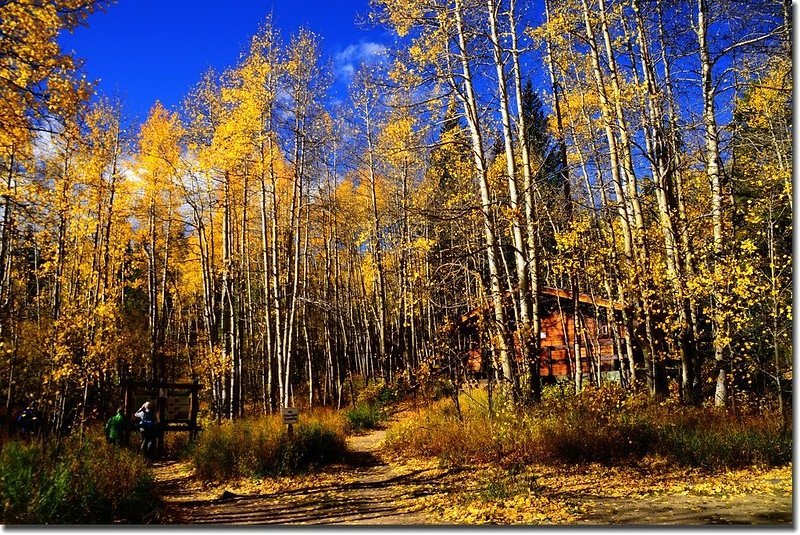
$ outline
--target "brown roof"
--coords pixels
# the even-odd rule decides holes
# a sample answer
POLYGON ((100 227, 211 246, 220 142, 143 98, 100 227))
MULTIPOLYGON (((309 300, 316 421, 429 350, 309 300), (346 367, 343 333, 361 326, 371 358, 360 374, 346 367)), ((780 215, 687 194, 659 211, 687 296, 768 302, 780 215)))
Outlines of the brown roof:
MULTIPOLYGON (((595 305, 600 307, 618 310, 623 310, 622 304, 602 297, 594 297, 588 294, 579 294, 578 298, 579 302, 595 305)), ((549 287, 542 287, 539 291, 540 295, 548 295, 564 299, 573 300, 573 295, 570 291, 549 287)), ((481 307, 477 307, 472 310, 460 316, 457 323, 464 323, 468 321, 479 314, 481 307)))
MULTIPOLYGON (((612 308, 616 310, 622 310, 623 308, 622 304, 605 298, 593 296, 586 294, 579 294, 578 298, 579 302, 596 305, 605 308, 612 308)), ((540 294, 544 294, 566 299, 573 299, 573 293, 564 290, 548 287, 544 287, 540 289, 540 294)))

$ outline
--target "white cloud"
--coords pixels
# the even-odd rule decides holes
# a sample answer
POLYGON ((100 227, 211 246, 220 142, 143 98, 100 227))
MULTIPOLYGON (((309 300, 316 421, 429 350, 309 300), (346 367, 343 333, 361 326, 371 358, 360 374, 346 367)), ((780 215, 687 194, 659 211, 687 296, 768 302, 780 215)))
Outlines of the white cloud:
POLYGON ((64 130, 63 125, 58 121, 56 117, 47 115, 38 126, 38 128, 34 135, 32 146, 34 156, 38 160, 54 157, 61 148, 62 143, 60 135, 64 130))
POLYGON ((359 65, 363 63, 369 65, 380 63, 386 59, 388 50, 386 46, 379 43, 362 41, 357 44, 350 45, 334 56, 335 69, 338 76, 347 80, 351 79, 359 65))

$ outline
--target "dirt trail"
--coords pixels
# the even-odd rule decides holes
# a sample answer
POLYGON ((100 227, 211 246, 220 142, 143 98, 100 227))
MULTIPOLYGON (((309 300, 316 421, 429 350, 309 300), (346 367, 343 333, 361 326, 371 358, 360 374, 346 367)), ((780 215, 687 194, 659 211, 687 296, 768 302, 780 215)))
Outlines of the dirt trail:
POLYGON ((414 497, 422 495, 441 475, 425 469, 416 469, 388 464, 380 455, 378 450, 386 431, 375 431, 366 435, 347 438, 349 453, 345 464, 332 467, 318 475, 285 479, 283 485, 266 493, 259 489, 226 486, 207 488, 193 478, 187 466, 173 461, 165 461, 154 466, 154 473, 167 507, 167 515, 163 523, 176 524, 307 524, 428 525, 436 523, 434 519, 416 510, 414 497))
POLYGON ((608 498, 596 500, 591 512, 577 523, 595 525, 602 524, 655 525, 775 525, 791 526, 793 517, 791 498, 772 495, 760 496, 740 496, 722 500, 716 497, 700 496, 667 495, 647 498, 608 498))
MULTIPOLYGON (((278 524, 429 525, 498 522, 489 518, 469 519, 470 504, 484 501, 473 491, 485 484, 485 469, 444 470, 431 463, 398 463, 386 458, 379 450, 387 431, 373 431, 368 434, 348 438, 349 455, 346 461, 315 474, 255 482, 244 481, 222 485, 205 485, 197 480, 186 463, 166 461, 153 465, 155 479, 166 504, 166 515, 160 520, 166 524, 278 524)), ((576 467, 566 473, 546 477, 547 469, 542 470, 541 484, 534 494, 548 500, 557 500, 574 513, 566 523, 573 525, 681 525, 750 524, 791 526, 793 522, 791 476, 784 473, 776 477, 767 473, 752 476, 760 480, 760 489, 728 496, 699 495, 694 492, 665 491, 647 495, 629 494, 611 486, 602 469, 576 467)), ((630 493, 647 487, 647 480, 627 477, 621 480, 631 482, 630 493)), ((686 481, 680 473, 667 473, 672 482, 686 481)), ((563 523, 554 517, 542 523, 563 523)))

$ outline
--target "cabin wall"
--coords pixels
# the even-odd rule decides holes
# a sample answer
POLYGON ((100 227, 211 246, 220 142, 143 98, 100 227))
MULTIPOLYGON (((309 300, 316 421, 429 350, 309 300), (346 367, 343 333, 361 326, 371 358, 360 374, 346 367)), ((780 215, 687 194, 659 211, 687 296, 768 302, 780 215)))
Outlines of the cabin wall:
MULTIPOLYGON (((555 312, 542 319, 542 331, 540 361, 540 376, 545 377, 564 377, 573 374, 574 359, 572 355, 574 350, 575 330, 573 315, 567 315, 564 319, 559 312, 555 312)), ((618 359, 615 353, 611 334, 605 326, 601 324, 602 332, 598 333, 598 325, 596 319, 592 317, 583 317, 582 321, 584 325, 584 331, 579 339, 581 354, 581 367, 583 375, 590 375, 594 372, 606 373, 618 370, 618 359), (598 370, 598 356, 600 361, 598 370)))
MULTIPOLYGON (((542 318, 541 327, 542 336, 540 342, 540 376, 546 381, 573 375, 574 360, 572 356, 574 348, 575 330, 573 318, 571 313, 562 318, 561 312, 556 311, 542 318)), ((580 339, 582 374, 588 378, 599 373, 611 380, 619 368, 619 358, 615 353, 610 331, 603 321, 600 322, 598 334, 598 323, 594 317, 584 316, 582 320, 585 330, 580 339)), ((468 372, 474 375, 480 375, 486 372, 483 365, 488 351, 475 341, 465 355, 464 364, 468 372)), ((519 337, 514 332, 514 342, 517 361, 522 363, 522 355, 519 337)), ((477 330, 472 336, 478 337, 477 330)))

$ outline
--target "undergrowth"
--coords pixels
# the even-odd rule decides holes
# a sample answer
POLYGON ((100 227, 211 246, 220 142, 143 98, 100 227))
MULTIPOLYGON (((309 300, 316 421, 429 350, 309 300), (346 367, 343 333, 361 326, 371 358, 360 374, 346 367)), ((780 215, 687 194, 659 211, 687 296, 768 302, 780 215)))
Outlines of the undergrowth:
POLYGON ((733 468, 754 465, 781 465, 791 461, 792 447, 791 431, 781 429, 778 418, 770 414, 734 415, 707 407, 689 407, 669 402, 655 403, 642 394, 629 394, 617 385, 607 385, 601 388, 587 387, 578 395, 554 388, 546 389, 541 403, 532 407, 520 407, 497 396, 490 412, 485 391, 478 391, 460 398, 461 414, 457 413, 451 400, 441 400, 403 423, 387 435, 387 447, 398 455, 438 458, 444 464, 489 463, 507 464, 541 462, 559 463, 594 462, 609 464, 635 463, 647 457, 661 457, 675 465, 713 469, 733 468))
POLYGON ((108 524, 118 522, 133 524, 147 523, 155 519, 159 501, 152 494, 152 481, 144 461, 139 453, 123 447, 114 447, 106 443, 102 434, 92 434, 81 439, 77 436, 47 443, 36 439, 32 442, 12 441, 5 444, 0 452, 0 518, 4 524, 108 524))
POLYGON ((365 403, 361 403, 343 412, 347 421, 348 432, 359 432, 365 430, 377 429, 381 427, 388 417, 385 410, 379 404, 365 403))
POLYGON ((345 420, 348 433, 357 433, 362 431, 383 428, 385 423, 388 419, 392 404, 403 399, 406 395, 405 381, 398 381, 391 385, 380 379, 368 382, 362 377, 355 377, 354 382, 354 399, 350 400, 352 406, 343 410, 345 420))
POLYGON ((341 460, 346 450, 344 424, 341 417, 330 411, 320 411, 301 417, 301 422, 294 426, 294 435, 290 438, 287 431, 287 426, 283 424, 279 415, 241 420, 210 426, 200 433, 190 449, 189 455, 199 477, 206 480, 222 480, 243 477, 279 476, 304 472, 341 460))

